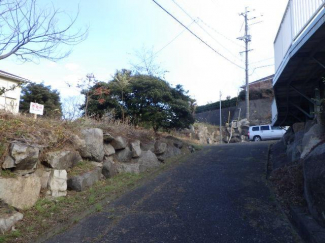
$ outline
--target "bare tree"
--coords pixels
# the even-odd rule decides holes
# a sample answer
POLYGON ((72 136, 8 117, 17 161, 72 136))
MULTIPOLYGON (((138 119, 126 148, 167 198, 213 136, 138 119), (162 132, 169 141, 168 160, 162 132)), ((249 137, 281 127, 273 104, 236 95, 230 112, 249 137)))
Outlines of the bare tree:
POLYGON ((85 95, 85 101, 84 112, 86 118, 88 115, 88 107, 91 97, 93 93, 91 89, 94 85, 98 83, 98 81, 95 77, 93 73, 88 73, 90 74, 87 74, 85 79, 80 79, 77 85, 77 88, 81 89, 81 93, 85 95))
POLYGON ((135 71, 135 73, 142 74, 163 78, 165 77, 165 75, 168 71, 162 69, 160 64, 158 64, 156 59, 157 55, 157 51, 156 53, 153 52, 153 48, 149 49, 145 47, 142 47, 142 49, 138 51, 135 52, 135 57, 137 58, 138 62, 139 63, 131 63, 132 66, 135 71))
POLYGON ((71 17, 65 13, 55 8, 53 5, 42 8, 37 4, 37 0, 0 0, 0 60, 7 58, 14 55, 21 61, 34 61, 40 58, 50 59, 48 60, 56 61, 66 57, 71 53, 71 47, 83 41, 87 36, 88 32, 88 28, 75 30, 73 28, 78 17, 79 10, 74 18, 71 17), (68 20, 67 24, 62 24, 59 19, 68 20), (70 46, 67 50, 62 46, 70 46))
MULTIPOLYGON (((71 47, 81 42, 86 39, 88 32, 88 28, 73 30, 75 24, 78 17, 79 11, 73 18, 53 6, 48 6, 41 9, 37 3, 37 0, 0 0, 0 61, 11 56, 16 56, 18 60, 23 62, 30 61, 35 61, 41 58, 56 61, 67 57, 71 52, 71 47), (60 23, 59 19, 68 20, 66 25, 60 23), (64 46, 69 48, 64 48, 64 46)), ((21 83, 8 88, 0 87, 0 95, 12 90, 21 85, 21 83)))
POLYGON ((64 99, 62 103, 62 115, 64 120, 67 120, 72 121, 82 116, 82 112, 80 109, 81 104, 82 106, 82 101, 81 101, 79 96, 72 96, 64 99))

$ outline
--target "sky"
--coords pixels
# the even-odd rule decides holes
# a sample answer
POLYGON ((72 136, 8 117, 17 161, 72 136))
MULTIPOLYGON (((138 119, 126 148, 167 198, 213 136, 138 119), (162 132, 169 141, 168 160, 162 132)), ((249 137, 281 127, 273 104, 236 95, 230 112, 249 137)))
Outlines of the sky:
MULTIPOLYGON (((12 56, 1 61, 0 69, 38 83, 42 82, 59 91, 63 100, 69 97, 80 96, 80 91, 76 87, 78 80, 82 79, 89 73, 93 73, 99 81, 109 81, 116 71, 124 68, 131 69, 132 65, 140 62, 135 53, 143 49, 152 50, 155 54, 155 61, 164 70, 168 71, 164 79, 174 86, 180 84, 189 91, 189 95, 197 101, 198 105, 202 105, 219 100, 220 91, 224 100, 227 96, 236 97, 241 87, 245 82, 244 54, 240 54, 244 49, 244 42, 236 39, 244 35, 244 17, 239 15, 248 7, 250 22, 249 31, 252 38, 249 55, 249 78, 250 82, 254 81, 274 73, 274 54, 273 43, 288 0, 156 0, 159 4, 186 26, 202 40, 215 50, 212 50, 195 37, 151 0, 98 0, 94 1, 84 0, 37 0, 46 6, 50 4, 71 16, 75 16, 79 10, 79 14, 75 29, 89 27, 88 39, 73 47, 71 56, 57 62, 42 60, 35 62, 21 63, 12 56)), ((65 23, 63 17, 61 24, 65 23)))

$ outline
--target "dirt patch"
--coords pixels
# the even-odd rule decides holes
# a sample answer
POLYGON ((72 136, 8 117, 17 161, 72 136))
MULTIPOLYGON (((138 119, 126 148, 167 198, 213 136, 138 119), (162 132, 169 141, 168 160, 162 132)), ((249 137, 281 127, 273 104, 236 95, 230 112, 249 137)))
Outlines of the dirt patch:
POLYGON ((288 212, 290 206, 306 206, 306 202, 303 195, 304 191, 304 186, 303 167, 301 161, 296 163, 292 163, 271 172, 269 179, 272 183, 278 200, 284 207, 288 212))
POLYGON ((15 211, 14 208, 11 207, 4 203, 5 202, 0 201, 0 218, 3 217, 5 217, 11 214, 15 211))

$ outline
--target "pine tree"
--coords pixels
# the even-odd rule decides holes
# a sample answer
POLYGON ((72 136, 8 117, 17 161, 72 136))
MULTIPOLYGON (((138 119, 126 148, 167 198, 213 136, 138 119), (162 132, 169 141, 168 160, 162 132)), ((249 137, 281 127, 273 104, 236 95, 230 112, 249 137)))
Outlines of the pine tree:
POLYGON ((20 112, 24 112, 28 114, 30 106, 30 102, 38 103, 44 105, 44 116, 61 116, 62 108, 61 110, 60 96, 59 92, 56 90, 51 90, 51 86, 45 86, 44 83, 38 84, 34 83, 30 83, 22 87, 22 91, 20 103, 20 112))
MULTIPOLYGON (((194 123, 193 110, 195 106, 195 100, 191 99, 181 85, 177 85, 174 89, 169 83, 157 77, 146 75, 139 75, 141 74, 131 75, 128 72, 127 82, 122 91, 115 78, 107 84, 101 83, 93 86, 89 92, 94 92, 99 86, 106 87, 110 92, 104 96, 99 96, 93 95, 88 107, 88 111, 92 116, 100 118, 106 113, 110 113, 114 109, 115 118, 124 120, 125 117, 133 124, 153 128, 156 132, 161 128, 165 130, 169 130, 175 128, 185 128, 194 123), (99 102, 101 98, 103 102, 99 102)), ((81 108, 85 106, 84 104, 81 108)))

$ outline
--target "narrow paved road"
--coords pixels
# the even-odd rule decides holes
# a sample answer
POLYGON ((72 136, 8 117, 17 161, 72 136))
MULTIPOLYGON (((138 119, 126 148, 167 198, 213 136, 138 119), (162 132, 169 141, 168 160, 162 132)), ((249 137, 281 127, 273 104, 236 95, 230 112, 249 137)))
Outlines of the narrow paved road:
POLYGON ((190 157, 189 160, 162 174, 152 181, 137 189, 125 195, 100 212, 85 219, 65 233, 50 239, 48 243, 79 242, 156 242, 217 242, 224 243, 281 242, 300 242, 297 238, 286 219, 276 206, 265 179, 269 143, 262 142, 260 143, 251 143, 208 147, 190 157))

